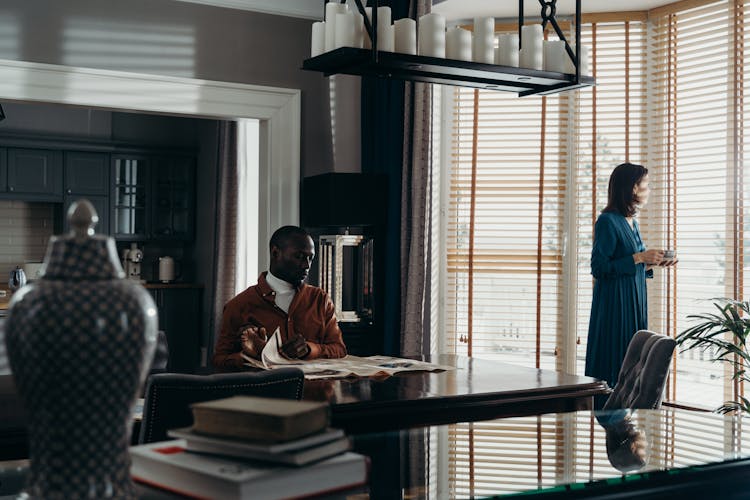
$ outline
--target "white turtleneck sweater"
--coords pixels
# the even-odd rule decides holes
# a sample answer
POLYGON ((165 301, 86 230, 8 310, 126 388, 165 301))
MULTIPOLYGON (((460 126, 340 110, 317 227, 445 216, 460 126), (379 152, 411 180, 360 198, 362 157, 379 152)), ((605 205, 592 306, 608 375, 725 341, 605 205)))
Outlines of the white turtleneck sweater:
POLYGON ((289 307, 296 293, 296 288, 289 283, 276 277, 269 271, 266 276, 266 280, 271 289, 275 292, 275 302, 278 307, 288 314, 289 307))

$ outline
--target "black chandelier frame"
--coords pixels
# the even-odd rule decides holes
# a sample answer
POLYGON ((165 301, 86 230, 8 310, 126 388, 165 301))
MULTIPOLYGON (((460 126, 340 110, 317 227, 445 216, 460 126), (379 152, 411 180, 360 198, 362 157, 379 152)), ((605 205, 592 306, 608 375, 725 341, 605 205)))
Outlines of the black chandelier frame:
MULTIPOLYGON (((322 72, 326 75, 343 74, 378 77, 517 92, 519 96, 544 95, 595 85, 595 78, 580 73, 581 0, 577 0, 574 19, 575 43, 575 52, 557 21, 557 0, 539 0, 543 30, 550 24, 560 40, 564 42, 566 52, 573 64, 576 73, 571 74, 423 56, 382 51, 378 50, 377 28, 379 0, 372 0, 372 22, 367 15, 362 0, 354 0, 358 11, 362 15, 366 32, 372 42, 370 49, 342 47, 303 61, 303 69, 322 72)), ((520 49, 522 46, 522 27, 524 23, 524 0, 519 0, 518 31, 520 49)), ((339 0, 343 4, 347 0, 339 0)))

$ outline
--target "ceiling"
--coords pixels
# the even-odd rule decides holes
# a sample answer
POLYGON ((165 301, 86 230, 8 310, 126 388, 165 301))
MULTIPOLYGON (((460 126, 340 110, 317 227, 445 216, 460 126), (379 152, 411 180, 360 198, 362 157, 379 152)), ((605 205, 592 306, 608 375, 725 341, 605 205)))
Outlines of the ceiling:
MULTIPOLYGON (((433 0, 433 12, 441 13, 450 21, 465 19, 481 16, 492 16, 498 18, 518 18, 518 2, 507 0, 433 0)), ((676 0, 582 0, 581 13, 632 11, 645 10, 672 3, 676 0)), ((557 0, 557 15, 563 15, 575 14, 575 0, 557 0)), ((540 17, 541 7, 537 0, 524 0, 524 16, 540 17)))

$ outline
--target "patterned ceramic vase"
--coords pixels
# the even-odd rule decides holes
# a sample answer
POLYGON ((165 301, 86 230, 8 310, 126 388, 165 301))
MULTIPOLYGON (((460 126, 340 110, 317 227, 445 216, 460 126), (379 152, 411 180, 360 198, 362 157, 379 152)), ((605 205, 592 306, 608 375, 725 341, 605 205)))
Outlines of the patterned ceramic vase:
POLYGON ((132 424, 131 410, 153 354, 157 331, 156 308, 148 292, 138 284, 125 279, 112 238, 94 235, 93 227, 99 219, 89 201, 82 200, 72 205, 67 217, 73 230, 68 235, 50 238, 41 278, 16 292, 12 297, 6 325, 6 344, 15 381, 29 417, 30 471, 23 497, 51 499, 93 498, 135 498, 136 494, 130 475, 129 441, 132 424))

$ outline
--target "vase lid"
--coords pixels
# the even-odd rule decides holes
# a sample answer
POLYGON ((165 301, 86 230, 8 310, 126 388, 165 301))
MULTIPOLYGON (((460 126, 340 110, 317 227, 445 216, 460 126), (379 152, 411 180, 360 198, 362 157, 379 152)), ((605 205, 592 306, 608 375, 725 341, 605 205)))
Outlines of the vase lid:
POLYGON ((94 227, 98 222, 99 218, 93 205, 87 199, 80 199, 73 203, 68 210, 66 216, 71 229, 66 235, 52 236, 49 241, 47 252, 40 274, 42 279, 55 280, 106 280, 124 278, 124 273, 118 258, 114 240, 107 236, 94 234, 94 227))

